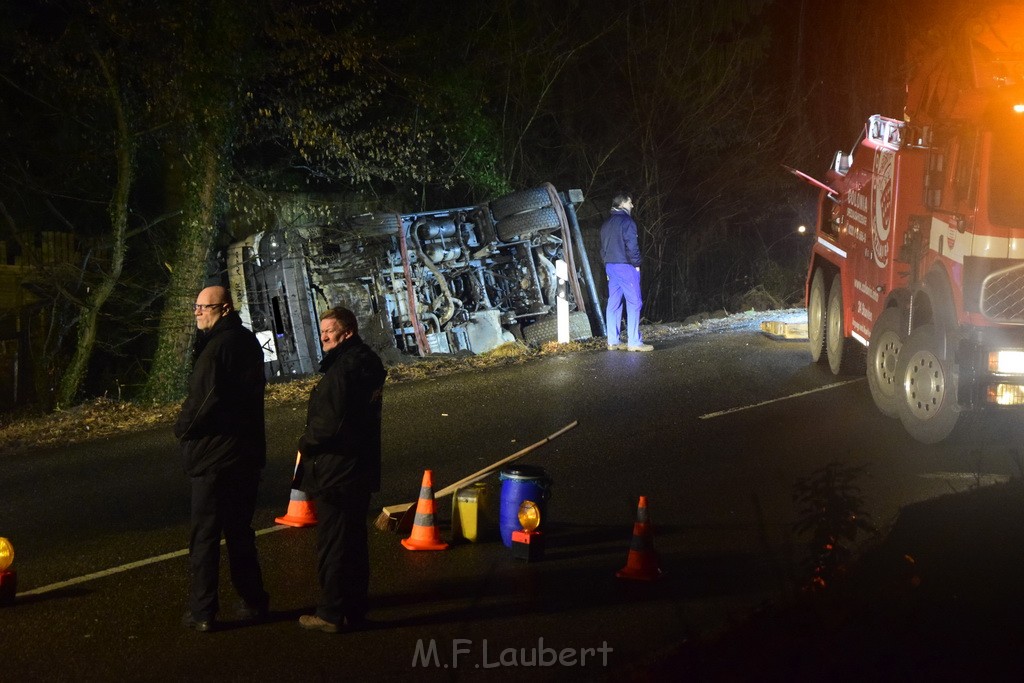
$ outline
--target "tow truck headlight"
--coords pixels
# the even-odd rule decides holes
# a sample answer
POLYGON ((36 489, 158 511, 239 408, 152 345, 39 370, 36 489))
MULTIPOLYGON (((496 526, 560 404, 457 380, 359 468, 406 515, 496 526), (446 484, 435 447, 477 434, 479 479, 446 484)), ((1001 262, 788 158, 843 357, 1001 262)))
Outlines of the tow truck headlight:
POLYGON ((989 372, 999 374, 1024 374, 1024 351, 1018 350, 1003 350, 989 352, 988 359, 989 372))
POLYGON ((996 384, 988 386, 987 393, 987 402, 1004 406, 1009 406, 1024 405, 1024 386, 1013 384, 996 384))

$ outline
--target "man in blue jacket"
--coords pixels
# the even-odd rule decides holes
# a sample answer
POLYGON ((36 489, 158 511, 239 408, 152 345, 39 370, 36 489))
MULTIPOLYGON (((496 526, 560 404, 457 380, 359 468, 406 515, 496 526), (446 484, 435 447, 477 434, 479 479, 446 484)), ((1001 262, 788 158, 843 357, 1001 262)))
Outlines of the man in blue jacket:
POLYGON ((308 405, 306 427, 299 441, 303 474, 301 488, 315 499, 317 507, 317 564, 321 595, 315 614, 300 616, 299 623, 305 629, 336 633, 343 629, 359 629, 366 625, 370 571, 367 522, 371 493, 379 491, 381 476, 381 445, 382 391, 387 373, 379 357, 359 336, 357 319, 351 310, 336 306, 320 315, 320 338, 324 353, 319 370, 325 375, 312 390, 308 405))
POLYGON ((620 191, 613 199, 611 212, 601 229, 601 255, 604 262, 608 281, 608 297, 606 314, 607 328, 607 344, 609 350, 623 350, 644 352, 653 350, 653 346, 643 343, 639 330, 642 301, 640 282, 641 257, 638 240, 637 226, 631 215, 633 204, 631 195, 620 191), (627 344, 621 344, 621 329, 623 300, 625 301, 627 322, 627 344))
POLYGON ((201 290, 193 307, 198 333, 193 353, 194 363, 187 394, 174 428, 175 436, 180 439, 185 471, 191 481, 191 530, 189 548, 191 575, 190 607, 183 620, 185 626, 201 632, 213 631, 218 610, 218 586, 220 539, 223 532, 227 549, 232 583, 243 601, 236 616, 247 621, 267 616, 269 597, 264 588, 252 526, 260 477, 266 461, 264 405, 265 376, 262 347, 253 333, 244 327, 226 288, 214 285, 201 290))

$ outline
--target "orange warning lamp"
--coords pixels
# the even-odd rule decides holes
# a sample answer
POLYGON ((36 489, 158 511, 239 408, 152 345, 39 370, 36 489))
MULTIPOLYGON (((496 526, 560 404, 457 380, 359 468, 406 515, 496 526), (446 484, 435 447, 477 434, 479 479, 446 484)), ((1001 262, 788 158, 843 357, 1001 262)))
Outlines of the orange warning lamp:
POLYGON ((6 538, 0 536, 0 572, 7 570, 13 562, 14 556, 14 548, 10 541, 6 538))
POLYGON ((5 605, 13 604, 16 593, 16 573, 12 570, 7 569, 13 564, 14 554, 14 548, 10 541, 6 538, 0 537, 0 606, 5 605))
POLYGON ((531 532, 536 531, 540 524, 540 511, 538 505, 532 501, 528 500, 524 500, 521 504, 518 511, 518 520, 524 531, 531 532))
POLYGON ((544 547, 542 534, 537 529, 542 521, 539 507, 534 501, 524 500, 520 505, 518 512, 518 520, 523 529, 512 533, 511 538, 512 542, 513 556, 519 559, 523 559, 529 562, 543 557, 544 547))

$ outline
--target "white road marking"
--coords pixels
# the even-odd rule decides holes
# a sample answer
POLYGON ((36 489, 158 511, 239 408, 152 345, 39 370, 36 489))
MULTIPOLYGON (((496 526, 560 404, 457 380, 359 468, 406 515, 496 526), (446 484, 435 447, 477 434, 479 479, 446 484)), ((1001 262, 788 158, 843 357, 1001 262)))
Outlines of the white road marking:
POLYGON ((857 378, 827 385, 813 389, 774 399, 767 400, 757 403, 706 414, 699 416, 699 419, 708 419, 754 408, 774 403, 804 396, 818 392, 836 388, 854 382, 862 381, 865 378, 857 378))
MULTIPOLYGON (((144 559, 59 582, 22 592, 17 593, 16 597, 24 597, 44 594, 79 584, 164 561, 188 555, 188 548, 144 559)), ((282 524, 254 532, 258 536, 290 528, 282 524)), ((224 545, 223 539, 220 545, 224 545)))

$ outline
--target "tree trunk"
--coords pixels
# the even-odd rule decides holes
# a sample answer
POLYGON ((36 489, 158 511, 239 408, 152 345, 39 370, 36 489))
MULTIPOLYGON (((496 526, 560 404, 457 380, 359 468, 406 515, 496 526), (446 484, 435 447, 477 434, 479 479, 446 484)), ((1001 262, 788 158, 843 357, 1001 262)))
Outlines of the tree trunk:
POLYGON ((198 292, 205 284, 207 265, 215 233, 216 201, 221 179, 219 146, 208 140, 202 146, 198 161, 187 182, 186 205, 168 289, 160 319, 158 344, 144 394, 145 398, 157 404, 177 400, 183 396, 191 365, 190 353, 196 329, 192 306, 198 292))
POLYGON ((117 172, 115 189, 109 205, 109 211, 112 228, 110 271, 102 274, 100 282, 92 291, 81 311, 77 332, 76 348, 71 360, 59 383, 56 403, 58 408, 65 408, 73 403, 85 379, 89 363, 95 344, 100 312, 119 282, 127 249, 127 232, 128 202, 134 175, 135 147, 128 126, 126 109, 116 82, 102 56, 94 53, 106 81, 115 115, 117 130, 116 154, 117 172))

